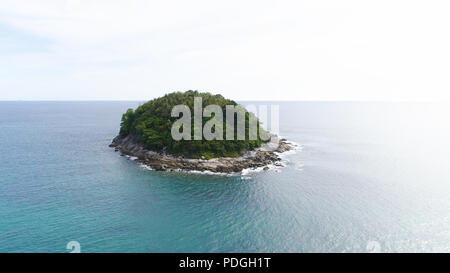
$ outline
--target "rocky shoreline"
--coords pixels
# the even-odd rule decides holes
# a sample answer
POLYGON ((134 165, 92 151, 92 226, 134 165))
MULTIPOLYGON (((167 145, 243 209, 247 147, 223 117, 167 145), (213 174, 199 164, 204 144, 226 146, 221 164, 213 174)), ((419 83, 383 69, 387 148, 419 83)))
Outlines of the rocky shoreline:
POLYGON ((262 167, 267 170, 270 164, 280 165, 280 158, 277 153, 282 153, 293 149, 292 145, 288 143, 286 139, 280 139, 273 135, 271 141, 252 151, 248 151, 237 157, 229 157, 213 158, 208 160, 204 159, 191 159, 179 157, 147 150, 131 136, 123 138, 117 136, 109 146, 114 148, 123 155, 136 157, 138 161, 156 171, 207 171, 217 173, 237 173, 249 168, 253 169, 262 167))

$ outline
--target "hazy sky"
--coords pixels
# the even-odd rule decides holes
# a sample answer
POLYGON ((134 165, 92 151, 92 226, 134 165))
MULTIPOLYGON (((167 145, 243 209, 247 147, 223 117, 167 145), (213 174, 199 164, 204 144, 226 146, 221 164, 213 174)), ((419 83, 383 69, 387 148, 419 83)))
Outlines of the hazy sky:
POLYGON ((266 1, 209 1, 69 0, 2 0, 0 4, 0 99, 61 100, 123 99, 132 100, 145 100, 173 91, 183 91, 191 89, 221 93, 230 98, 240 100, 450 100, 450 1, 379 0, 375 1, 354 0, 266 1))

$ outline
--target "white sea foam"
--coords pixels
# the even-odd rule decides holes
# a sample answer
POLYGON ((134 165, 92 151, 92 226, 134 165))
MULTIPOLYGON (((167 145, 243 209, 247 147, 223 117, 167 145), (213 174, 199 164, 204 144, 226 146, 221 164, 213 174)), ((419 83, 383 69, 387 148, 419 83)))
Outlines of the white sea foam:
POLYGON ((252 173, 257 173, 263 171, 265 167, 269 167, 267 166, 263 167, 253 168, 247 168, 242 170, 241 173, 242 176, 250 175, 252 173))
POLYGON ((241 178, 244 179, 250 179, 246 177, 250 177, 252 173, 258 173, 262 171, 267 167, 267 171, 281 172, 281 169, 285 167, 289 162, 289 156, 295 154, 300 151, 302 150, 303 146, 299 144, 292 141, 286 141, 287 145, 288 143, 292 148, 291 150, 280 153, 276 152, 274 153, 281 158, 281 160, 263 167, 253 168, 248 168, 241 171, 241 178))
MULTIPOLYGON (((281 172, 281 168, 285 168, 289 161, 286 157, 294 154, 303 149, 302 145, 291 141, 286 141, 292 148, 291 150, 280 153, 276 152, 274 153, 281 158, 281 160, 269 165, 261 167, 253 168, 248 168, 244 169, 240 172, 234 173, 228 173, 214 172, 206 170, 207 171, 192 170, 188 170, 176 169, 170 171, 177 172, 195 174, 207 175, 222 176, 236 176, 240 175, 242 180, 247 180, 251 179, 251 174, 262 172, 266 168, 269 168, 265 170, 267 171, 281 172)), ((150 167, 142 163, 141 162, 140 166, 147 170, 155 170, 150 167)), ((131 160, 136 160, 139 158, 126 155, 126 157, 131 160)), ((302 170, 303 164, 296 165, 296 169, 302 170)))
POLYGON ((205 171, 191 170, 187 170, 189 171, 179 169, 175 171, 181 172, 195 174, 208 175, 225 176, 235 176, 239 173, 230 173, 214 172, 206 170, 205 171))
POLYGON ((255 173, 258 173, 264 171, 265 168, 268 168, 268 170, 273 169, 275 165, 271 164, 266 166, 254 168, 247 168, 242 170, 241 173, 241 179, 243 180, 247 180, 251 179, 251 175, 255 173))
POLYGON ((284 153, 278 153, 276 152, 277 155, 281 157, 285 157, 290 155, 295 154, 303 149, 303 147, 302 145, 292 141, 286 141, 286 143, 290 145, 292 148, 291 150, 283 152, 284 153))
POLYGON ((126 158, 130 160, 134 161, 138 160, 138 157, 133 156, 125 155, 126 158))
MULTIPOLYGON (((220 176, 235 176, 239 174, 240 173, 230 173, 214 172, 206 170, 205 171, 193 170, 174 169, 171 169, 170 172, 188 173, 191 174, 209 175, 220 176)), ((143 163, 138 164, 143 168, 150 171, 154 171, 154 169, 147 165, 143 163)))
POLYGON ((144 169, 151 171, 153 170, 151 167, 145 164, 142 163, 138 165, 144 169))

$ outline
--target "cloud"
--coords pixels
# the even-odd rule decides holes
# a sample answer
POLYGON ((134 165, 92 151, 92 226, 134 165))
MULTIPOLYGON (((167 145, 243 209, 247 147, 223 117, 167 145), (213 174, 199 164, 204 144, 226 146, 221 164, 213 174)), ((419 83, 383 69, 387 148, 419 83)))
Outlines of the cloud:
POLYGON ((380 1, 369 3, 358 1, 151 1, 46 0, 40 1, 3 0, 0 9, 0 24, 14 30, 12 34, 8 32, 8 41, 22 50, 15 52, 0 46, 0 54, 5 64, 0 70, 0 99, 147 99, 175 90, 196 89, 221 93, 236 99, 283 99, 334 100, 403 100, 446 99, 450 85, 446 78, 450 71, 449 38, 446 32, 450 22, 446 12, 449 6, 445 1, 420 2, 416 1, 380 1))

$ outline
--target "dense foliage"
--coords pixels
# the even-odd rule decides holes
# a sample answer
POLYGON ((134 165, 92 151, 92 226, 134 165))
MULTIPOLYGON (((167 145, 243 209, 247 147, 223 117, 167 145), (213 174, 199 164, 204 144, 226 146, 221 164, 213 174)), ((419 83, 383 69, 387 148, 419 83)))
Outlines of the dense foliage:
MULTIPOLYGON (((238 105, 234 101, 226 99, 220 95, 213 95, 209 93, 200 93, 196 91, 188 91, 171 93, 159 98, 150 101, 144 104, 139 106, 136 110, 130 109, 123 115, 121 125, 120 132, 121 138, 130 135, 134 137, 147 148, 154 151, 163 151, 175 155, 181 155, 190 158, 199 158, 203 156, 207 158, 220 157, 226 156, 233 157, 238 156, 241 152, 259 147, 263 142, 258 134, 257 140, 249 140, 248 129, 249 113, 246 113, 246 140, 225 140, 226 132, 226 120, 225 105, 238 105), (174 106, 182 104, 187 105, 191 111, 191 133, 193 136, 194 128, 194 97, 202 97, 204 107, 211 104, 219 105, 222 109, 224 122, 223 128, 224 140, 181 140, 177 141, 172 138, 171 133, 172 124, 179 118, 171 117, 171 111, 174 106)), ((202 118, 203 126, 208 120, 212 118, 202 118)), ((235 124, 235 135, 236 133, 236 121, 235 124)))

